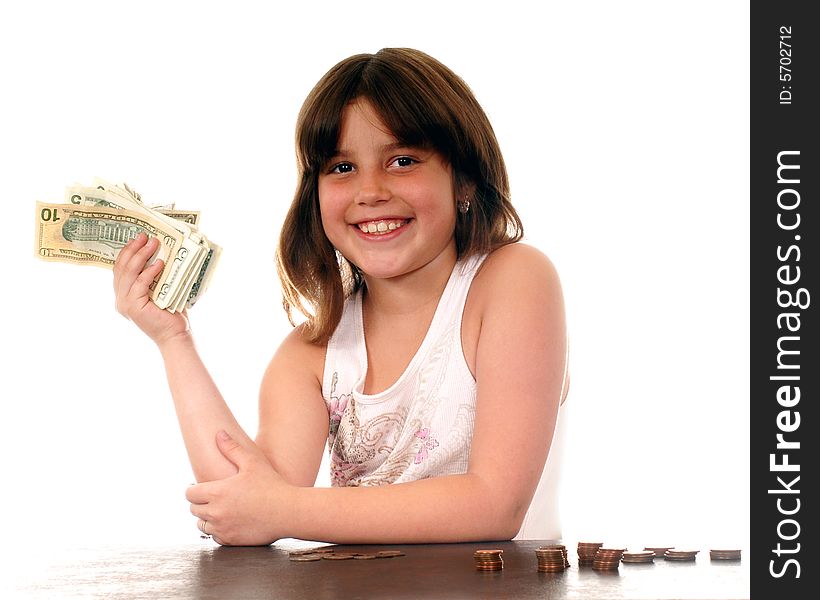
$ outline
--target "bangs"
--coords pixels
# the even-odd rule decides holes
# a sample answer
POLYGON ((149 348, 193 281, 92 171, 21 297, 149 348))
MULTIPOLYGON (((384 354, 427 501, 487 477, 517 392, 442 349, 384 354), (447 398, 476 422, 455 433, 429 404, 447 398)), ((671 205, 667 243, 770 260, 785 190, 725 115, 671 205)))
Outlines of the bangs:
MULTIPOLYGON (((367 100, 391 135, 403 145, 436 149, 449 163, 457 155, 458 122, 441 98, 430 93, 431 82, 416 70, 399 69, 389 61, 381 60, 378 55, 357 55, 334 68, 316 87, 303 106, 299 121, 297 145, 297 161, 304 174, 318 174, 338 150, 338 141, 344 109, 357 99, 367 100)), ((458 106, 457 98, 453 98, 454 105, 458 106)))

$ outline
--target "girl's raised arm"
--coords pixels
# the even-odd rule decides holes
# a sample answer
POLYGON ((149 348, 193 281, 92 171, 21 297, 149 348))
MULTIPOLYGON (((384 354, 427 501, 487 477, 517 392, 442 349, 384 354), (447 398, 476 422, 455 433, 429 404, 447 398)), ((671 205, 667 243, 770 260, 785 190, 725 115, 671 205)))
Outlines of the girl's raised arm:
POLYGON ((215 444, 216 433, 224 429, 234 438, 248 444, 252 443, 235 419, 201 360, 195 348, 186 313, 171 313, 156 306, 149 298, 149 285, 163 267, 161 259, 146 267, 147 262, 157 249, 158 241, 141 234, 126 245, 119 254, 113 270, 117 310, 134 323, 156 343, 164 360, 168 381, 186 448, 196 480, 200 482, 221 479, 236 474, 236 467, 224 457, 215 444))

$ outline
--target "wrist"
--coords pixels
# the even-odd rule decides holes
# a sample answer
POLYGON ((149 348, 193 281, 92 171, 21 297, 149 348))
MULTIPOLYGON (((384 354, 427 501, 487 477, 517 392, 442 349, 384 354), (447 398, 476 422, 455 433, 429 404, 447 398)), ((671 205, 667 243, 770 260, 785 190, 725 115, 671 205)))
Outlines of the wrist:
POLYGON ((155 342, 162 355, 164 356, 181 351, 189 351, 195 349, 193 337, 190 330, 177 333, 167 338, 156 339, 155 342))
POLYGON ((308 494, 315 488, 297 486, 288 484, 287 493, 280 497, 281 504, 284 508, 283 522, 285 533, 284 537, 303 539, 306 533, 304 515, 311 513, 307 508, 309 500, 308 494))

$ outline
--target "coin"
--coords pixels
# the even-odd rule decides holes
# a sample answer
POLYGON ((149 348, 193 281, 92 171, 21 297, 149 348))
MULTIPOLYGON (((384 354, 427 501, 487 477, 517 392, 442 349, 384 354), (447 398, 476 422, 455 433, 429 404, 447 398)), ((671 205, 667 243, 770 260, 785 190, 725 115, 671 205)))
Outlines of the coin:
POLYGON ((655 552, 651 550, 646 550, 642 551, 628 551, 624 552, 621 560, 624 563, 654 563, 655 552))
POLYGON ((617 548, 608 548, 600 547, 596 553, 591 567, 596 570, 617 570, 621 561, 625 549, 617 548))
POLYGON ((724 549, 711 549, 710 552, 710 558, 713 560, 741 560, 741 549, 732 549, 728 550, 724 549))
POLYGON ((335 551, 330 548, 321 547, 319 548, 313 548, 305 549, 290 551, 288 556, 298 556, 302 555, 315 554, 332 553, 335 551))
POLYGON ((666 551, 675 548, 673 547, 644 547, 644 550, 652 551, 656 554, 655 555, 659 557, 663 557, 666 551))
POLYGON ((386 550, 384 551, 380 551, 375 554, 376 558, 390 558, 394 557, 405 556, 404 552, 396 550, 386 550))
POLYGON ((295 562, 309 562, 322 560, 323 554, 301 554, 299 555, 293 555, 289 557, 289 560, 295 562))
POLYGON ((686 550, 670 549, 665 552, 664 557, 666 560, 681 561, 695 561, 698 550, 686 550))
POLYGON ((498 571, 503 569, 503 560, 502 558, 503 550, 497 549, 478 549, 473 553, 475 568, 479 571, 498 571))
POLYGON ((535 550, 537 561, 537 572, 553 573, 564 571, 568 565, 565 553, 565 547, 558 545, 542 546, 535 550))
POLYGON ((353 559, 362 560, 366 560, 373 559, 377 558, 375 554, 356 554, 353 559))
POLYGON ((355 558, 353 554, 347 553, 327 553, 320 556, 326 560, 346 560, 355 558))
POLYGON ((561 550, 563 556, 564 562, 564 567, 567 568, 571 566, 568 560, 568 555, 566 546, 563 544, 548 544, 550 545, 541 546, 536 550, 536 554, 539 550, 550 549, 557 549, 561 550))
POLYGON ((597 550, 604 545, 602 542, 578 542, 577 548, 578 562, 579 566, 592 566, 597 550))

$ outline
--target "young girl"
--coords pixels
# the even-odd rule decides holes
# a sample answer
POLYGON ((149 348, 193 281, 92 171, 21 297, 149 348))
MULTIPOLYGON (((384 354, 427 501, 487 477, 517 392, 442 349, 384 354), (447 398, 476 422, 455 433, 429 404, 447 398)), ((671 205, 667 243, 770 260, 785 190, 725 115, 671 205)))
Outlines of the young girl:
POLYGON ((184 440, 197 481, 186 493, 200 530, 224 545, 259 545, 287 537, 343 543, 398 543, 560 538, 555 499, 556 449, 550 450, 567 386, 567 345, 562 295, 556 271, 544 254, 519 242, 523 227, 510 201, 506 167, 489 121, 464 81, 424 52, 408 49, 384 49, 375 54, 355 55, 335 65, 318 83, 304 102, 297 124, 298 188, 281 233, 277 259, 289 319, 294 308, 308 317, 282 343, 262 377, 258 433, 254 441, 239 426, 199 358, 185 313, 161 311, 148 298, 148 286, 162 268, 161 261, 145 266, 159 242, 140 236, 120 252, 114 271, 117 309, 155 341, 162 355, 184 440), (332 488, 313 488, 326 446, 330 453, 332 488))

